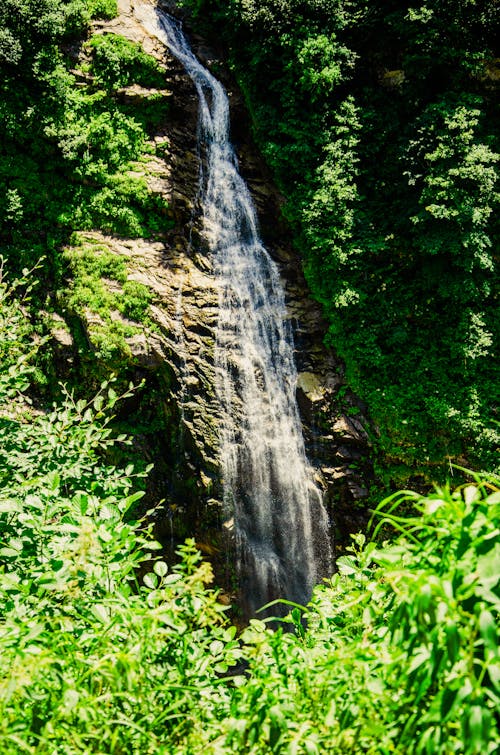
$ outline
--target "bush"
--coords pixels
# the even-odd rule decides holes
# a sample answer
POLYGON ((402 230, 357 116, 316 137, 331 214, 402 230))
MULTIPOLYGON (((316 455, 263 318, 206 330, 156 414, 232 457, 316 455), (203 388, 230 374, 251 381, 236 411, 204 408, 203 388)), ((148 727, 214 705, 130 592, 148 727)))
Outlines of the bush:
POLYGON ((127 39, 123 36, 112 34, 94 35, 89 44, 93 52, 92 71, 99 82, 112 89, 129 85, 133 83, 146 87, 164 87, 165 80, 158 62, 154 57, 145 53, 140 45, 127 39))
POLYGON ((407 491, 383 500, 376 513, 373 542, 359 534, 337 563, 338 573, 316 589, 308 607, 289 604, 291 611, 277 630, 254 618, 237 639, 210 584, 213 574, 190 540, 179 549, 180 564, 172 568, 153 556, 157 546, 144 523, 135 520, 134 509, 141 495, 140 480, 131 466, 122 470, 105 463, 102 452, 128 439, 111 437, 109 422, 118 397, 109 383, 90 401, 74 401, 70 394, 50 411, 33 412, 27 399, 32 335, 14 288, 0 284, 0 344, 8 337, 17 349, 0 351, 0 610, 2 618, 0 637, 0 750, 7 755, 23 752, 43 755, 213 753, 221 752, 387 755, 391 753, 493 755, 500 745, 497 716, 500 699, 500 659, 498 647, 500 528, 500 478, 474 476, 473 482, 452 490, 446 487, 424 497, 407 491))
POLYGON ((223 607, 216 602, 216 593, 203 587, 212 580, 210 565, 203 563, 192 542, 180 548, 181 563, 172 570, 151 554, 159 548, 144 525, 134 519, 134 507, 142 495, 140 480, 131 466, 121 470, 103 462, 102 454, 113 445, 129 442, 124 436, 110 437, 110 414, 119 399, 109 383, 92 400, 75 402, 70 394, 49 412, 32 412, 26 393, 32 369, 27 358, 30 347, 29 329, 24 334, 22 312, 6 284, 0 283, 0 343, 14 335, 23 348, 18 357, 0 355, 0 528, 0 613, 3 621, 0 636, 0 751, 6 755, 22 752, 61 754, 99 752, 140 754, 174 752, 178 742, 188 738, 210 699, 210 708, 226 695, 217 682, 239 655, 234 629, 224 628, 223 607), (139 568, 145 576, 139 582, 139 568))
POLYGON ((231 714, 223 726, 229 744, 235 751, 322 753, 493 753, 498 749, 500 738, 496 716, 500 699, 500 658, 498 650, 499 580, 495 566, 500 556, 500 479, 479 479, 452 492, 448 487, 426 497, 411 493, 396 494, 378 507, 376 532, 389 526, 400 535, 386 544, 366 543, 363 535, 355 536, 351 552, 337 560, 338 572, 328 584, 317 588, 308 609, 293 608, 290 619, 296 634, 271 633, 262 622, 253 620, 242 636, 245 657, 249 659, 247 681, 236 689, 231 701, 231 714))
POLYGON ((117 16, 118 12, 117 0, 87 0, 89 11, 92 18, 111 19, 117 16))

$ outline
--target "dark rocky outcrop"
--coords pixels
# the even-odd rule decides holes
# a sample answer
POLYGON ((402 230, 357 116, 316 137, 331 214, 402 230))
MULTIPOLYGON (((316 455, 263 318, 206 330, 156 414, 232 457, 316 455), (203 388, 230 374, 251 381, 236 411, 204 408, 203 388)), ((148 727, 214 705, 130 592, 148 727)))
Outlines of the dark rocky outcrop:
MULTIPOLYGON (((152 190, 169 200, 171 227, 156 241, 123 239, 94 233, 86 235, 127 259, 129 278, 147 286, 155 294, 150 314, 155 325, 128 339, 131 362, 163 398, 157 404, 158 415, 162 415, 156 453, 161 449, 164 459, 155 459, 154 498, 166 498, 158 517, 158 532, 161 537, 194 535, 212 557, 220 545, 222 528, 221 489, 218 471, 218 406, 214 392, 213 348, 217 315, 218 293, 201 232, 198 199, 199 156, 196 145, 197 97, 190 80, 156 40, 150 38, 133 14, 134 0, 119 0, 120 17, 99 27, 102 32, 113 31, 141 43, 146 51, 158 57, 165 66, 167 88, 171 91, 169 119, 151 140, 156 152, 142 168, 152 190)), ((246 178, 258 210, 264 241, 280 268, 294 334, 298 373, 297 397, 303 421, 307 452, 318 482, 324 491, 338 541, 364 524, 363 500, 367 492, 369 444, 364 406, 344 387, 342 365, 322 343, 326 328, 319 305, 311 299, 287 229, 280 217, 281 200, 249 136, 242 100, 227 73, 223 81, 228 88, 238 135, 237 141, 242 175, 246 178)), ((206 64, 216 57, 200 39, 194 39, 206 64)))

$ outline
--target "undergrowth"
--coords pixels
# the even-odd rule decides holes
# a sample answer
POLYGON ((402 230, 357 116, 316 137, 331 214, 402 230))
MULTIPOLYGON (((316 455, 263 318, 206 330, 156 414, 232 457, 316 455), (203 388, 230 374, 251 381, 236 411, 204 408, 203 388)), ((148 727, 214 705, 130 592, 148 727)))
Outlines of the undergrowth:
POLYGON ((120 469, 105 462, 107 449, 127 442, 126 436, 111 437, 110 420, 119 399, 109 382, 90 401, 77 401, 66 390, 60 403, 44 410, 32 408, 29 397, 36 340, 25 311, 31 287, 25 280, 10 285, 3 279, 0 284, 0 343, 11 345, 0 350, 0 752, 6 755, 160 754, 181 753, 357 753, 494 754, 500 745, 497 716, 500 699, 500 659, 498 654, 500 479, 477 476, 454 491, 446 486, 425 497, 407 491, 382 501, 374 515, 373 540, 357 535, 348 554, 338 560, 338 573, 317 588, 308 607, 292 605, 282 629, 272 630, 266 622, 254 618, 238 637, 211 585, 212 573, 190 540, 178 550, 179 564, 170 568, 156 552, 159 547, 136 514, 142 483, 132 466, 120 469), (390 530, 395 534, 382 543, 379 534, 390 530))

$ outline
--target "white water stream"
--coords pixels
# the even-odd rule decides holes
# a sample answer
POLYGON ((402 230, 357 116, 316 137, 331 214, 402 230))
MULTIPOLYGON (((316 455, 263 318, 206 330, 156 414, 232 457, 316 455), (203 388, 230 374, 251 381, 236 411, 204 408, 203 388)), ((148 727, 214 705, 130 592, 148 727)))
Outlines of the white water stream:
POLYGON ((203 225, 219 287, 219 313, 215 352, 217 387, 221 408, 220 450, 226 514, 233 517, 241 587, 248 613, 252 613, 267 601, 280 597, 303 603, 309 599, 314 584, 329 571, 331 563, 328 518, 305 455, 301 425, 295 397, 297 377, 293 356, 293 341, 285 307, 283 287, 276 266, 260 240, 255 211, 249 191, 239 172, 234 150, 230 142, 229 105, 225 89, 194 56, 177 20, 150 5, 136 3, 136 14, 147 31, 162 41, 182 64, 195 85, 199 99, 199 137, 205 164, 202 186, 203 225))

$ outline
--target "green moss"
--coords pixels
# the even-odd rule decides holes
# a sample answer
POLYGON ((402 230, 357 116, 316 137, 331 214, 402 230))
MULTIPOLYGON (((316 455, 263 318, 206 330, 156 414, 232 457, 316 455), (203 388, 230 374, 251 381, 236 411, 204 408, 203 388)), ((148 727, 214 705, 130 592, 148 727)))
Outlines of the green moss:
POLYGON ((88 336, 91 340, 96 358, 110 364, 117 356, 130 356, 130 348, 127 343, 128 338, 143 331, 151 323, 148 313, 154 295, 144 284, 128 279, 128 272, 126 260, 118 254, 112 252, 102 243, 94 243, 80 236, 79 246, 67 248, 63 257, 66 267, 67 285, 59 291, 59 304, 61 308, 85 322, 85 328, 88 336))
POLYGON ((132 280, 127 280, 123 287, 123 295, 119 307, 122 314, 127 318, 141 322, 149 322, 148 312, 149 306, 153 299, 153 294, 147 287, 139 282, 132 280))

